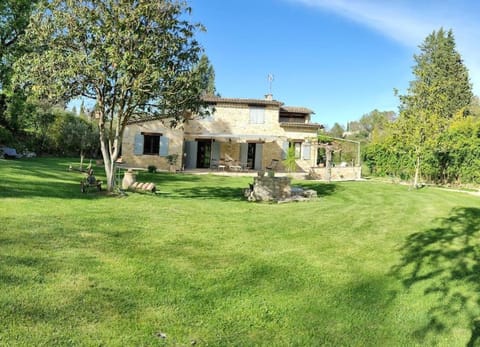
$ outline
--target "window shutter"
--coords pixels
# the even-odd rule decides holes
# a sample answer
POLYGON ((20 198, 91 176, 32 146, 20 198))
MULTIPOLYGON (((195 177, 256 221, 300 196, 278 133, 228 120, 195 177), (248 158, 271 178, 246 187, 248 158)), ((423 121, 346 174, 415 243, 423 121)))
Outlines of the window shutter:
POLYGON ((167 156, 169 153, 169 138, 164 136, 161 136, 160 138, 160 142, 159 155, 163 157, 167 156))
POLYGON ((289 149, 289 143, 290 142, 286 141, 282 143, 282 160, 285 160, 287 158, 287 154, 289 149))
POLYGON ((248 159, 248 143, 241 143, 240 146, 240 162, 246 164, 248 159))
POLYGON ((263 107, 251 107, 249 108, 250 112, 250 124, 264 124, 265 122, 265 108, 263 107))
POLYGON ((136 133, 134 139, 134 155, 142 155, 143 153, 144 140, 144 136, 140 133, 136 133))
POLYGON ((197 164, 197 155, 198 143, 195 141, 186 141, 185 144, 185 152, 186 156, 185 161, 185 168, 188 169, 192 169, 196 168, 197 164))
POLYGON ((311 144, 309 143, 303 143, 303 151, 302 155, 304 160, 310 160, 311 154, 311 144))
POLYGON ((263 144, 261 143, 257 143, 255 146, 255 156, 254 169, 259 170, 263 169, 262 165, 263 159, 263 144))
POLYGON ((212 143, 212 158, 210 159, 218 161, 220 160, 220 143, 216 141, 212 143))

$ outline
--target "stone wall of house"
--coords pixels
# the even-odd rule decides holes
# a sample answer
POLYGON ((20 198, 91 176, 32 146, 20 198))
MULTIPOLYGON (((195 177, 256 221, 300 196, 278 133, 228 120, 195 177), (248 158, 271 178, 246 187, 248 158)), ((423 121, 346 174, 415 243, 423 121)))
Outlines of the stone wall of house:
POLYGON ((230 157, 233 159, 239 158, 240 156, 240 147, 238 144, 230 142, 222 142, 220 146, 220 158, 226 158, 230 157))
POLYGON ((278 121, 279 117, 279 107, 271 106, 265 106, 265 122, 262 124, 250 124, 250 110, 248 105, 228 104, 226 105, 219 105, 215 106, 215 111, 213 115, 207 118, 195 118, 189 121, 185 125, 185 132, 189 134, 233 134, 237 136, 244 134, 257 135, 282 136, 284 133, 280 126, 278 121))
POLYGON ((122 153, 122 159, 125 164, 130 167, 146 168, 150 165, 154 165, 161 170, 169 170, 169 164, 166 158, 158 155, 135 155, 134 151, 135 135, 142 132, 155 133, 160 133, 164 136, 168 137, 169 141, 169 147, 168 154, 178 154, 176 169, 180 169, 183 150, 183 130, 179 129, 172 129, 161 122, 157 120, 148 122, 131 124, 126 127, 123 138, 122 153))
POLYGON ((278 164, 277 171, 283 171, 282 156, 283 154, 282 147, 281 143, 275 142, 264 143, 263 147, 262 168, 265 168, 271 164, 273 158, 279 160, 278 164))

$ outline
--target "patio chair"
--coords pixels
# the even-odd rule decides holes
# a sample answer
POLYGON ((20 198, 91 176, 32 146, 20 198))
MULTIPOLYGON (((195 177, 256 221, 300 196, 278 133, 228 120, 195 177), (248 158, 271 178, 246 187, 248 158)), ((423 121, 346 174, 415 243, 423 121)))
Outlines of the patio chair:
POLYGON ((220 170, 225 171, 225 170, 227 166, 224 159, 222 157, 219 161, 217 166, 217 170, 220 170))
POLYGON ((229 166, 229 170, 234 171, 242 171, 242 166, 237 161, 233 161, 229 166))

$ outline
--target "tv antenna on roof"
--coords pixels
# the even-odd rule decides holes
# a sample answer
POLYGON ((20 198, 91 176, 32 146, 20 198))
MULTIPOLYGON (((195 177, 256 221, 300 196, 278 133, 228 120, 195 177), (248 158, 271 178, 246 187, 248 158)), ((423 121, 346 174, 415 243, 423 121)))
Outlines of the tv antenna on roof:
POLYGON ((269 94, 272 94, 272 86, 274 79, 274 75, 271 73, 269 73, 267 77, 267 79, 269 83, 269 94))

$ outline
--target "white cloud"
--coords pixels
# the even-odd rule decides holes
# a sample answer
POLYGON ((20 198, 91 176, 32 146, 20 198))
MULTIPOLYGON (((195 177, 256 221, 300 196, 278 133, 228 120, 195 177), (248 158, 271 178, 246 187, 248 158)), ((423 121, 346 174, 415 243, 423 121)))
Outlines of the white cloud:
POLYGON ((404 44, 410 45, 414 42, 418 42, 431 31, 431 26, 428 22, 416 20, 411 13, 404 8, 398 7, 392 2, 380 2, 356 0, 357 1, 335 0, 293 0, 291 1, 333 12, 360 24, 368 26, 375 30, 404 44))
POLYGON ((473 14, 479 10, 475 1, 458 0, 454 2, 446 1, 419 1, 349 0, 288 0, 293 3, 297 3, 333 13, 370 28, 408 47, 415 49, 421 44, 426 36, 433 31, 441 27, 453 30, 457 44, 457 49, 464 59, 465 63, 469 70, 475 93, 480 94, 480 52, 477 48, 477 38, 480 31, 480 23, 473 14))

